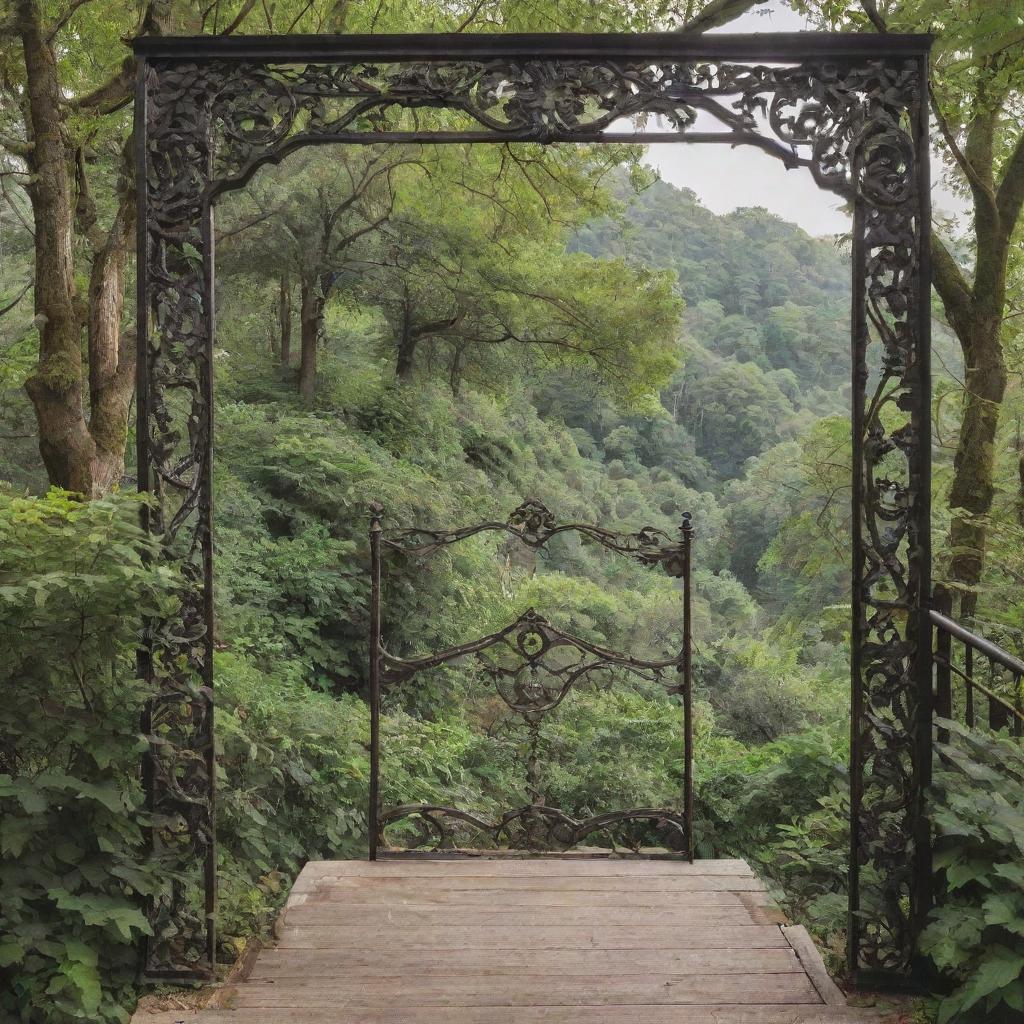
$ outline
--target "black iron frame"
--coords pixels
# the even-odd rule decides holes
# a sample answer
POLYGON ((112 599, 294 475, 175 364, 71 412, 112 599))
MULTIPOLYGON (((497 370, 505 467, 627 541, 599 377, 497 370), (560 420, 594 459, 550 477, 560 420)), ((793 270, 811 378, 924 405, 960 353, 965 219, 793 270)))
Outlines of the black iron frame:
POLYGON ((213 971, 215 892, 213 697, 213 209, 217 197, 301 146, 326 143, 675 141, 757 146, 792 167, 807 166, 819 186, 850 199, 854 210, 852 344, 853 484, 850 967, 862 982, 909 976, 916 968, 916 937, 930 902, 930 837, 923 801, 931 770, 930 549, 930 240, 927 37, 898 35, 452 35, 141 38, 134 45, 139 64, 135 111, 138 203, 138 486, 155 497, 146 525, 162 539, 164 557, 183 572, 181 613, 175 620, 149 623, 140 662, 153 694, 144 725, 153 739, 144 770, 152 814, 154 854, 164 860, 168 887, 150 908, 156 934, 146 957, 151 976, 194 977, 213 971), (206 891, 204 912, 189 912, 196 886, 206 891), (718 126, 712 131, 694 129, 698 112, 718 126))
POLYGON ((385 509, 377 502, 371 506, 369 537, 370 559, 370 606, 369 661, 371 742, 368 810, 369 860, 377 860, 387 826, 412 818, 421 825, 416 850, 434 841, 438 849, 455 849, 460 825, 487 836, 497 846, 510 846, 535 852, 573 849, 593 833, 613 831, 626 823, 642 821, 664 838, 663 846, 693 862, 692 602, 692 514, 684 512, 677 541, 651 526, 634 533, 619 533, 596 525, 574 522, 560 523, 539 499, 527 499, 503 521, 484 521, 467 527, 447 530, 414 528, 385 533, 382 524, 385 509), (486 532, 501 532, 538 551, 555 538, 568 532, 649 566, 658 566, 683 583, 680 652, 671 659, 653 660, 615 651, 560 630, 530 608, 511 623, 487 635, 430 654, 404 658, 391 655, 382 640, 382 553, 420 561, 441 549, 486 532), (407 681, 421 672, 472 657, 478 658, 477 674, 489 679, 509 711, 520 719, 528 735, 525 780, 529 804, 507 810, 493 822, 465 808, 433 804, 409 804, 383 808, 380 799, 380 730, 382 685, 407 681), (683 726, 682 808, 635 807, 603 812, 580 821, 548 804, 540 773, 541 727, 547 715, 556 709, 576 688, 617 670, 663 684, 667 694, 681 697, 683 726), (671 669, 674 681, 665 685, 663 675, 671 669))

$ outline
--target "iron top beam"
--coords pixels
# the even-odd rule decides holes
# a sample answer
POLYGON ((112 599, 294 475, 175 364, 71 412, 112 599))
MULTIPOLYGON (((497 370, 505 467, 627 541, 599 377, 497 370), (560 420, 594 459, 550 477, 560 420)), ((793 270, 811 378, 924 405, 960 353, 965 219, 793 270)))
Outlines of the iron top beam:
POLYGON ((158 60, 227 59, 250 61, 442 60, 457 58, 514 58, 679 59, 688 60, 789 61, 811 59, 867 59, 928 54, 933 37, 927 34, 860 34, 799 32, 795 33, 720 34, 653 33, 641 34, 521 33, 432 33, 408 34, 220 36, 140 36, 131 43, 136 55, 158 60))

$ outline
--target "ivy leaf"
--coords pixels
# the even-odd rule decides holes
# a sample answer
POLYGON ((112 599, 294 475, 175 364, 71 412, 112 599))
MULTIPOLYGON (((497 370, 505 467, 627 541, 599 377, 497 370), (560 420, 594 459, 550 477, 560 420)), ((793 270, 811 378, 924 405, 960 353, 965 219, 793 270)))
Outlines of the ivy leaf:
POLYGON ((966 1010, 984 997, 1016 982, 1024 971, 1024 955, 1001 945, 996 945, 988 951, 977 970, 961 991, 961 1007, 966 1010))
POLYGON ((14 940, 8 940, 0 943, 0 968, 7 967, 20 961, 26 952, 26 947, 20 943, 14 940))
POLYGON ((93 1014, 98 1010, 102 997, 102 988, 98 972, 95 966, 81 961, 74 961, 63 966, 61 972, 75 987, 78 991, 79 1004, 88 1013, 93 1014))

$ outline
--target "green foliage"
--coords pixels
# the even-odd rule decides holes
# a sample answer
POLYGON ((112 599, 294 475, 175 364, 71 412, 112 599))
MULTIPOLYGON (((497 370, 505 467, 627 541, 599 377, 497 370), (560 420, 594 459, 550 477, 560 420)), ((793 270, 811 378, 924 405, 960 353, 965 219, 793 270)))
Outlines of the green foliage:
POLYGON ((260 671, 247 656, 224 652, 217 655, 218 819, 221 957, 229 962, 240 952, 248 936, 266 933, 295 875, 308 859, 359 857, 365 849, 368 716, 365 703, 352 695, 335 699, 309 689, 301 664, 277 659, 277 672, 260 671))
POLYGON ((144 563, 151 544, 138 525, 139 500, 116 497, 83 505, 60 491, 35 499, 0 493, 0 648, 6 653, 0 668, 0 867, 0 1010, 16 1018, 49 1024, 74 1020, 127 1022, 128 995, 135 980, 137 943, 150 930, 141 911, 141 900, 155 888, 146 860, 138 766, 143 744, 137 728, 143 695, 132 664, 141 614, 168 613, 172 580, 169 570, 144 563))
POLYGON ((949 1022, 1018 1020, 1024 1009, 1024 755, 1019 742, 1004 737, 970 731, 951 721, 939 724, 950 733, 950 742, 939 746, 942 768, 935 773, 932 796, 937 837, 935 865, 943 885, 930 921, 922 936, 922 946, 940 969, 954 979, 957 987, 939 1006, 938 1024, 949 1022))

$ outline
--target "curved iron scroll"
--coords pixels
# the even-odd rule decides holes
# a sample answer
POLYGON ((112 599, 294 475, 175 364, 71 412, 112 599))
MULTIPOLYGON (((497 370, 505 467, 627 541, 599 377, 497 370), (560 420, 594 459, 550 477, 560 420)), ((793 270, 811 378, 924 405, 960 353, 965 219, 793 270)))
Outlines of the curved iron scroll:
POLYGON ((693 531, 691 514, 684 514, 678 542, 672 542, 666 533, 647 528, 634 534, 620 534, 587 524, 557 524, 554 515, 537 499, 522 503, 505 522, 486 522, 451 531, 410 529, 384 537, 381 522, 385 510, 378 504, 371 505, 371 617, 370 662, 371 715, 370 860, 375 859, 387 827, 412 819, 419 829, 412 845, 454 849, 465 832, 486 837, 489 843, 536 851, 571 848, 596 831, 611 831, 613 844, 637 849, 651 829, 660 835, 663 846, 692 858, 692 730, 690 556, 693 531), (381 546, 396 552, 425 554, 489 530, 508 532, 536 549, 561 532, 572 530, 650 565, 664 564, 670 573, 683 579, 683 644, 676 657, 661 660, 641 659, 578 637, 556 627, 531 607, 509 625, 471 641, 418 657, 400 658, 387 652, 380 636, 381 546), (461 808, 430 804, 412 804, 384 809, 380 807, 380 686, 409 680, 419 672, 469 658, 475 659, 480 674, 489 680, 506 707, 522 721, 528 738, 524 780, 530 803, 507 811, 494 821, 461 808), (546 803, 541 774, 541 723, 579 685, 615 668, 664 685, 666 692, 682 696, 684 741, 683 809, 639 807, 607 812, 579 820, 546 803), (627 837, 640 826, 639 838, 627 837), (663 677, 670 670, 673 676, 667 684, 663 677))
MULTIPOLYGON (((564 533, 573 532, 610 550, 631 556, 645 565, 663 565, 670 576, 679 577, 683 576, 683 541, 674 541, 663 531, 647 526, 634 533, 619 533, 591 524, 571 522, 558 524, 553 513, 538 499, 530 498, 521 503, 504 521, 487 521, 459 529, 443 530, 416 528, 400 531, 382 540, 387 548, 413 555, 429 555, 443 547, 484 532, 495 531, 508 533, 529 547, 536 549, 542 548, 554 537, 564 533)), ((682 531, 690 530, 691 513, 683 513, 682 531)))
MULTIPOLYGON (((382 833, 388 826, 402 820, 413 819, 420 825, 419 836, 414 842, 414 849, 431 844, 440 849, 457 849, 461 826, 489 837, 493 845, 516 849, 564 851, 572 849, 594 832, 605 831, 628 823, 649 822, 665 849, 678 853, 689 854, 692 845, 691 834, 687 819, 679 812, 663 808, 638 808, 608 812, 578 821, 559 809, 540 804, 531 804, 506 812, 495 821, 451 807, 428 804, 407 804, 388 809, 380 817, 380 828, 382 833)), ((613 835, 613 844, 639 853, 642 841, 629 841, 613 835)))

